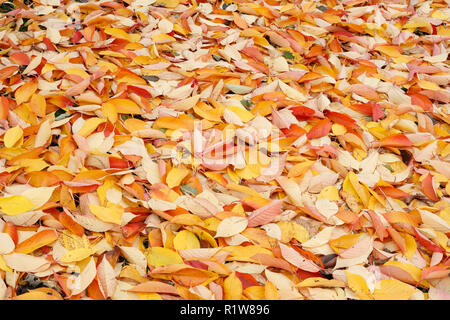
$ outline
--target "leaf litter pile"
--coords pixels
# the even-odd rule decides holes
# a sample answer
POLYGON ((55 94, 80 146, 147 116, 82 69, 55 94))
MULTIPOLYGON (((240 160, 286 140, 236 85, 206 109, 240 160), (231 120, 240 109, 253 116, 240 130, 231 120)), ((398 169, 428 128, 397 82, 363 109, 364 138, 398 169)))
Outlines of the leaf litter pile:
POLYGON ((103 1, 79 0, 0 1, 0 299, 392 299, 450 299, 450 182, 450 103, 448 53, 450 8, 443 0, 256 1, 144 0, 103 1))

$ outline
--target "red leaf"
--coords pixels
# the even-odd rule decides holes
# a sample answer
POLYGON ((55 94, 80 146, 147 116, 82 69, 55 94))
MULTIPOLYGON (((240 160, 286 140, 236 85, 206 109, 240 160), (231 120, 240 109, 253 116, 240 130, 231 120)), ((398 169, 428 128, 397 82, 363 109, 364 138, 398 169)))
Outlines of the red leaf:
POLYGON ((372 116, 374 122, 375 121, 376 121, 384 116, 384 113, 381 108, 380 104, 377 103, 373 101, 370 101, 370 102, 362 104, 358 104, 350 105, 350 108, 356 111, 364 114, 368 116, 372 116))
POLYGON ((15 52, 9 56, 10 60, 17 64, 22 65, 28 65, 30 62, 30 58, 25 54, 21 52, 15 52))
POLYGON ((316 112, 312 109, 304 106, 299 105, 301 106, 296 106, 290 109, 291 110, 293 115, 300 121, 311 119, 315 113, 316 112))
POLYGON ((50 51, 57 51, 55 46, 53 44, 49 38, 45 37, 43 38, 43 42, 46 46, 46 49, 50 51))
POLYGON ((330 110, 324 110, 324 115, 329 119, 335 123, 341 124, 342 125, 348 129, 349 129, 353 130, 358 128, 359 127, 355 120, 354 120, 349 116, 348 115, 336 112, 328 111, 330 110))
POLYGON ((189 261, 185 261, 186 264, 191 266, 195 268, 206 270, 208 270, 208 265, 200 261, 191 260, 189 261))
POLYGON ((247 287, 254 286, 260 286, 260 284, 256 281, 254 277, 249 274, 245 273, 242 273, 235 271, 236 276, 238 277, 242 284, 242 287, 244 291, 247 287))
POLYGON ((141 231, 145 228, 146 224, 142 222, 138 222, 136 223, 130 223, 122 227, 122 232, 125 238, 129 238, 135 235, 141 231))
POLYGON ((152 95, 146 90, 142 88, 136 86, 130 85, 128 85, 127 88, 129 93, 134 93, 144 98, 152 98, 152 95))
POLYGON ((422 245, 429 250, 433 252, 436 252, 445 253, 445 250, 440 247, 426 237, 422 234, 420 232, 417 228, 414 228, 414 231, 417 241, 422 245))
POLYGON ((110 168, 121 169, 123 169, 131 167, 132 164, 128 161, 120 158, 113 157, 109 157, 109 160, 110 168))
POLYGON ((81 39, 83 36, 83 35, 80 31, 76 31, 72 36, 72 39, 71 40, 73 44, 77 44, 81 39))
POLYGON ((300 280, 305 280, 305 279, 314 277, 314 278, 318 277, 325 278, 320 272, 311 272, 305 271, 301 269, 297 269, 297 275, 299 276, 300 280))
POLYGON ((307 138, 310 139, 319 138, 327 135, 330 131, 332 126, 332 122, 328 119, 322 119, 314 126, 313 126, 307 134, 307 138))
POLYGON ((384 112, 382 111, 381 107, 378 103, 370 102, 369 105, 371 105, 372 113, 373 122, 374 120, 376 123, 376 121, 384 116, 384 112))

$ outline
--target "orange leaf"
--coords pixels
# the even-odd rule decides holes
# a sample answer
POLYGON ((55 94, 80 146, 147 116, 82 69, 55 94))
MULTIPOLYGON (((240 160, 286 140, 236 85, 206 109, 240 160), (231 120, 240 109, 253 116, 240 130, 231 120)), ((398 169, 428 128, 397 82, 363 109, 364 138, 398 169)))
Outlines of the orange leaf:
POLYGON ((30 107, 34 114, 41 117, 45 117, 46 113, 46 98, 39 94, 33 94, 30 101, 30 107))
POLYGON ((399 147, 397 148, 405 147, 409 147, 413 146, 412 142, 403 134, 395 134, 388 137, 384 138, 379 141, 374 143, 373 147, 399 147))
POLYGON ((43 171, 33 171, 26 174, 26 180, 27 178, 29 184, 36 187, 47 187, 56 185, 60 183, 61 182, 60 178, 51 172, 43 171))
POLYGON ((410 194, 403 191, 397 188, 389 186, 382 186, 378 188, 383 192, 381 193, 389 197, 397 199, 400 198, 404 198, 410 196, 410 194))
POLYGON ((33 80, 35 81, 28 82, 23 85, 16 90, 14 95, 16 100, 17 105, 19 105, 25 102, 27 102, 37 89, 37 80, 33 80))
POLYGON ((227 277, 224 281, 224 286, 223 284, 224 290, 225 300, 240 300, 241 298, 243 289, 241 280, 236 276, 235 272, 232 273, 232 274, 227 277))
POLYGON ((433 183, 433 176, 430 174, 428 174, 422 182, 422 189, 425 195, 430 199, 434 201, 439 201, 439 198, 436 193, 433 183))
POLYGON ((178 292, 175 287, 166 283, 161 282, 157 281, 148 281, 137 285, 127 290, 131 292, 158 293, 164 293, 178 295, 178 292))
POLYGON ((374 226, 376 232, 381 241, 388 235, 387 231, 384 225, 381 220, 375 212, 371 210, 368 210, 368 213, 371 219, 374 226))
POLYGON ((39 248, 49 244, 57 240, 58 238, 56 231, 52 230, 44 230, 35 234, 29 238, 22 242, 17 245, 15 252, 27 254, 32 252, 39 248))
POLYGON ((332 122, 328 119, 323 119, 319 121, 318 121, 316 125, 311 128, 310 130, 307 134, 307 138, 309 139, 313 139, 322 137, 327 135, 330 131, 332 126, 332 122))
POLYGON ((12 300, 63 300, 63 299, 59 293, 53 289, 49 288, 36 288, 38 289, 31 290, 23 294, 13 297, 12 300))
POLYGON ((355 120, 351 118, 351 117, 347 115, 342 113, 334 112, 328 110, 324 110, 324 115, 329 119, 335 123, 336 123, 340 124, 344 126, 348 129, 358 129, 359 127, 355 120))
POLYGON ((411 103, 414 105, 420 106, 423 110, 428 111, 432 111, 433 107, 433 105, 431 101, 427 96, 417 93, 416 94, 412 94, 410 95, 411 99, 411 103))
POLYGON ((80 237, 82 237, 85 233, 85 231, 83 227, 72 219, 69 215, 68 215, 64 211, 60 212, 58 217, 61 224, 70 231, 80 237))
POLYGON ((405 240, 395 229, 391 228, 387 228, 387 230, 395 244, 399 247, 403 254, 406 254, 406 245, 405 240))
POLYGON ((437 279, 445 278, 450 276, 450 266, 432 266, 434 267, 430 267, 422 269, 420 281, 424 280, 437 279))
POLYGON ((266 224, 271 222, 277 215, 281 214, 281 206, 282 200, 276 200, 269 203, 269 204, 256 210, 252 212, 248 218, 248 227, 254 227, 266 224))
POLYGON ((30 62, 30 58, 25 54, 21 52, 15 52, 9 56, 10 60, 15 63, 21 65, 28 65, 30 62))

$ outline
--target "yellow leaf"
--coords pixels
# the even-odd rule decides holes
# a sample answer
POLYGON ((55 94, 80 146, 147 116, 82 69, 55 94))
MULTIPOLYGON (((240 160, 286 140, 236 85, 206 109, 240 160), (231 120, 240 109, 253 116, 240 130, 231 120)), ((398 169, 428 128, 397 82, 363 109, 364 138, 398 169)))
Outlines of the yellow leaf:
POLYGON ((195 249, 200 248, 200 243, 197 237, 192 232, 185 230, 181 230, 183 231, 178 232, 174 239, 173 240, 173 245, 176 250, 191 249, 195 249))
POLYGON ((79 76, 84 79, 89 78, 89 74, 85 71, 81 69, 75 68, 69 68, 64 70, 66 74, 71 74, 79 76))
POLYGON ((175 167, 171 169, 166 178, 166 183, 170 189, 180 185, 181 181, 191 172, 189 170, 183 167, 175 167))
POLYGON ((369 289, 366 282, 363 277, 357 274, 353 274, 346 271, 347 280, 349 288, 356 293, 358 297, 362 300, 373 300, 373 297, 372 297, 369 289))
POLYGON ((180 2, 180 0, 157 0, 156 3, 157 4, 161 5, 167 8, 173 8, 177 7, 180 2))
MULTIPOLYGON (((17 125, 18 126, 8 129, 4 136, 4 143, 6 148, 11 148, 15 146, 21 140, 23 136, 23 132, 22 128, 17 125)), ((22 143, 18 144, 21 145, 22 143)))
POLYGON ((142 293, 138 292, 139 300, 163 300, 159 294, 157 293, 142 293))
POLYGON ((240 119, 241 121, 245 123, 251 120, 256 116, 251 113, 251 112, 243 108, 239 107, 232 106, 228 106, 227 108, 237 115, 240 119))
POLYGON ((79 248, 77 249, 71 250, 65 253, 61 259, 60 260, 65 263, 71 263, 80 261, 87 258, 88 257, 95 253, 95 250, 90 248, 79 248))
POLYGON ((322 199, 327 199, 331 201, 339 201, 340 199, 337 187, 335 186, 328 186, 323 189, 322 190, 318 196, 317 200, 322 199))
POLYGON ((28 291, 25 293, 16 296, 11 299, 13 300, 63 300, 63 299, 59 293, 53 289, 43 287, 45 288, 39 288, 28 291))
POLYGON ((317 277, 310 277, 297 284, 298 287, 345 287, 345 283, 343 281, 332 279, 328 279, 317 277))
POLYGON ((251 300, 264 300, 265 298, 265 287, 261 286, 255 286, 250 286, 243 290, 243 296, 251 300))
POLYGON ((143 121, 139 119, 132 118, 128 118, 124 123, 124 127, 131 132, 139 130, 142 130, 150 128, 145 121, 143 121))
POLYGON ((306 242, 309 238, 309 234, 307 230, 301 225, 294 222, 288 221, 281 221, 276 224, 280 227, 282 233, 281 237, 281 241, 286 243, 290 242, 292 238, 294 238, 301 243, 306 242))
POLYGON ((29 199, 24 196, 20 195, 12 195, 14 196, 0 198, 0 211, 8 215, 15 215, 23 213, 28 211, 35 207, 35 205, 29 199))
POLYGON ((261 172, 261 168, 259 165, 255 164, 250 164, 246 163, 248 164, 242 169, 236 169, 235 171, 239 178, 249 180, 260 176, 261 172))
POLYGON ((336 123, 332 125, 332 130, 333 134, 337 136, 343 135, 347 132, 347 128, 346 130, 345 126, 336 123))
POLYGON ((242 295, 242 283, 238 277, 236 276, 234 272, 228 276, 224 281, 223 288, 224 286, 224 296, 225 300, 240 300, 242 295))
POLYGON ((417 84, 423 89, 437 91, 441 90, 441 88, 435 83, 430 81, 424 80, 421 80, 417 81, 417 84))
POLYGON ((449 18, 449 16, 442 11, 436 10, 438 11, 434 11, 431 15, 433 18, 443 20, 448 20, 449 18))
POLYGON ((232 259, 228 258, 226 259, 229 260, 246 261, 251 262, 255 262, 250 258, 259 253, 267 254, 273 256, 273 255, 272 251, 262 247, 258 245, 250 245, 245 247, 241 246, 232 246, 224 247, 223 250, 229 252, 232 259))
POLYGON ((120 225, 121 223, 121 217, 124 211, 125 210, 121 207, 116 205, 110 204, 109 203, 107 207, 103 207, 98 205, 93 204, 89 204, 89 208, 90 210, 96 217, 105 222, 112 223, 120 225))
POLYGON ((34 93, 36 90, 38 86, 36 81, 32 81, 26 83, 16 90, 14 95, 16 100, 17 105, 19 105, 25 102, 27 102, 34 93))
POLYGON ((264 290, 265 299, 268 300, 279 300, 280 298, 280 296, 278 290, 274 284, 270 281, 266 281, 264 290))
POLYGON ((415 238, 410 235, 406 233, 404 235, 405 240, 405 244, 406 250, 405 254, 408 258, 411 262, 412 260, 412 258, 415 253, 417 249, 417 244, 415 238))
POLYGON ((0 255, 0 270, 2 270, 8 272, 13 272, 13 270, 7 265, 5 259, 4 261, 3 255, 0 255))
POLYGON ((102 106, 102 112, 107 118, 113 124, 117 122, 118 118, 118 113, 116 107, 111 103, 103 103, 102 106))
POLYGON ((360 238, 361 234, 350 234, 348 235, 344 235, 338 238, 329 241, 329 244, 332 249, 337 253, 339 253, 341 249, 347 249, 357 243, 360 238))
POLYGON ((132 114, 142 114, 142 112, 137 104, 131 100, 127 99, 122 99, 118 98, 116 99, 112 99, 105 103, 103 104, 107 106, 108 110, 111 109, 110 105, 114 106, 114 108, 117 113, 132 114))
POLYGON ((307 160, 296 164, 289 170, 288 175, 289 178, 296 177, 300 176, 307 172, 307 170, 316 162, 307 160))
POLYGON ((193 108, 194 112, 203 118, 208 120, 210 121, 221 122, 221 114, 220 110, 212 107, 203 102, 200 102, 193 106, 193 108))
POLYGON ((401 54, 398 48, 393 46, 380 46, 375 49, 381 53, 390 57, 399 57, 401 54))
POLYGON ((378 282, 376 285, 373 295, 376 300, 408 300, 415 291, 414 287, 403 282, 393 279, 386 279, 378 282))
POLYGON ((157 44, 163 43, 167 43, 171 42, 176 41, 176 39, 166 34, 155 34, 151 36, 152 40, 157 44))
POLYGON ((121 29, 117 28, 113 28, 107 27, 109 28, 105 28, 104 31, 105 33, 114 37, 118 39, 121 39, 130 41, 130 38, 128 33, 121 29))
POLYGON ((84 137, 86 137, 96 130, 97 127, 102 123, 106 122, 106 119, 96 118, 90 118, 83 124, 82 128, 78 132, 78 134, 84 137))
POLYGON ((202 219, 199 217, 195 215, 191 214, 180 214, 182 215, 177 215, 173 217, 170 221, 172 223, 173 223, 181 225, 195 225, 203 227, 205 225, 202 219))
MULTIPOLYGON (((264 199, 261 194, 258 193, 258 192, 251 188, 243 185, 233 184, 228 184, 227 183, 226 188, 236 191, 244 193, 257 198, 261 198, 264 199)), ((268 204, 269 202, 262 204, 262 206, 268 204)))
POLYGON ((109 56, 119 58, 125 58, 127 57, 123 54, 119 52, 110 50, 104 50, 99 52, 100 55, 109 56))
POLYGON ((148 256, 148 265, 152 267, 157 267, 164 266, 172 264, 180 264, 184 263, 180 255, 176 252, 166 248, 158 247, 153 247, 149 249, 148 256))
POLYGON ((365 206, 367 207, 370 197, 370 193, 364 188, 359 183, 358 177, 356 175, 353 171, 350 171, 347 176, 353 188, 365 206))
POLYGON ((214 248, 218 247, 216 240, 207 232, 197 227, 194 227, 192 231, 201 239, 199 240, 204 240, 214 248))
POLYGON ((63 230, 62 234, 59 239, 59 240, 63 247, 70 251, 70 250, 81 249, 81 248, 90 249, 91 247, 89 240, 85 234, 81 237, 80 237, 66 230, 63 230))

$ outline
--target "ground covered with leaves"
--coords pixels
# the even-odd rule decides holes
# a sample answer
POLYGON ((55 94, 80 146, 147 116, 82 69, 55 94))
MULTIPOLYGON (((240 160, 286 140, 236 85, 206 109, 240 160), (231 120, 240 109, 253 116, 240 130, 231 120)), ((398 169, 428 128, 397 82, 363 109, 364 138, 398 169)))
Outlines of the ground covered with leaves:
POLYGON ((450 299, 450 203, 450 103, 448 54, 450 3, 442 0, 331 0, 309 1, 265 0, 133 0, 111 1, 77 0, 0 0, 0 299, 407 299, 450 299))

